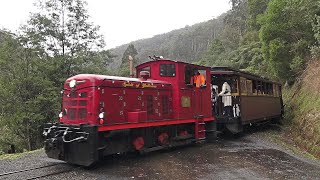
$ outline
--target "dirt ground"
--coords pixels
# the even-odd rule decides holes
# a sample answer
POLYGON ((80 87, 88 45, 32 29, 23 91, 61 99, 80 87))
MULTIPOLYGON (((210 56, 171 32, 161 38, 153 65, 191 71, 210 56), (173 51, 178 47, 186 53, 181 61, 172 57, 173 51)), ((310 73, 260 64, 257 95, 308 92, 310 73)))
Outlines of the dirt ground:
MULTIPOLYGON (((175 180, 186 179, 320 179, 320 161, 309 159, 300 154, 296 154, 281 145, 277 144, 272 137, 280 131, 278 127, 271 126, 257 130, 248 130, 244 135, 237 137, 221 135, 215 143, 207 143, 200 145, 192 145, 168 150, 149 153, 145 155, 121 155, 108 157, 92 169, 78 168, 66 173, 50 176, 45 179, 111 179, 177 179, 175 180)), ((1 173, 23 168, 28 168, 58 162, 58 161, 47 158, 42 150, 38 152, 13 160, 0 160, 1 173)), ((73 166, 66 164, 61 164, 61 166, 55 166, 48 169, 42 169, 29 174, 13 175, 0 178, 11 179, 25 179, 30 176, 37 174, 47 173, 47 171, 54 171, 73 166)))

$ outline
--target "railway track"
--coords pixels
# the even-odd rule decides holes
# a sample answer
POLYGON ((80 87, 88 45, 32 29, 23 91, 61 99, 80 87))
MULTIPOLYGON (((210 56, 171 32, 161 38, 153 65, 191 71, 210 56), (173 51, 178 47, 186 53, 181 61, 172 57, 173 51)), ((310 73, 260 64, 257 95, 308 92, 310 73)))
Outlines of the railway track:
MULTIPOLYGON (((66 163, 56 163, 54 164, 53 164, 42 166, 25 169, 13 171, 2 173, 0 175, 0 179, 4 178, 7 179, 14 175, 19 174, 23 175, 23 173, 31 172, 37 170, 48 168, 60 165, 66 163)), ((23 177, 23 179, 30 180, 32 180, 46 177, 54 175, 60 174, 71 171, 80 167, 71 167, 69 168, 64 168, 61 170, 39 175, 38 176, 28 177, 23 177)))

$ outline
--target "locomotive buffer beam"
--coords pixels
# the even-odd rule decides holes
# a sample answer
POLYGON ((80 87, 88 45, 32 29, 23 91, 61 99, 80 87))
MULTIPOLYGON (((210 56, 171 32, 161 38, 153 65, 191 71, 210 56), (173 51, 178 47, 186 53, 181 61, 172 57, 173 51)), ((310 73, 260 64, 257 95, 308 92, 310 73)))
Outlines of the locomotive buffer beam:
POLYGON ((84 125, 76 126, 61 124, 53 124, 49 123, 45 125, 45 129, 43 133, 45 137, 45 144, 44 148, 46 153, 48 157, 56 159, 65 161, 72 164, 76 164, 85 166, 89 166, 98 160, 99 155, 98 140, 98 135, 97 126, 84 125))

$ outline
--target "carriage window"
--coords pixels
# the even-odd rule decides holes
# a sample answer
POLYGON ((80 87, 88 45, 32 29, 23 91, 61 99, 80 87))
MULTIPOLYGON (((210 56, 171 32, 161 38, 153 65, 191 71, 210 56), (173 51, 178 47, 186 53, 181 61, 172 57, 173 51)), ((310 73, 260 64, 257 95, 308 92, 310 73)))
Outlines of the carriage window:
POLYGON ((266 82, 262 82, 262 93, 263 95, 267 94, 267 83, 266 82))
POLYGON ((240 77, 240 83, 241 95, 247 95, 247 82, 246 78, 240 77))
POLYGON ((263 87, 262 88, 263 84, 261 81, 257 81, 257 83, 258 95, 262 95, 263 87))
POLYGON ((268 85, 268 93, 269 95, 273 95, 273 87, 271 83, 266 84, 268 85))
POLYGON ((246 80, 247 86, 247 91, 248 95, 252 95, 253 92, 252 88, 253 90, 252 85, 252 80, 246 80))
POLYGON ((275 97, 279 97, 279 86, 275 84, 274 85, 274 95, 275 97))
POLYGON ((257 81, 253 81, 253 85, 252 83, 253 87, 252 85, 253 93, 255 95, 257 95, 258 92, 257 81))
POLYGON ((147 66, 139 70, 139 75, 141 71, 145 71, 149 72, 151 78, 151 70, 150 66, 147 66))
POLYGON ((160 76, 163 76, 172 77, 176 76, 176 71, 175 64, 160 64, 160 76))
POLYGON ((231 85, 231 93, 239 93, 238 84, 238 80, 235 76, 235 78, 233 78, 229 81, 231 81, 230 87, 231 85))

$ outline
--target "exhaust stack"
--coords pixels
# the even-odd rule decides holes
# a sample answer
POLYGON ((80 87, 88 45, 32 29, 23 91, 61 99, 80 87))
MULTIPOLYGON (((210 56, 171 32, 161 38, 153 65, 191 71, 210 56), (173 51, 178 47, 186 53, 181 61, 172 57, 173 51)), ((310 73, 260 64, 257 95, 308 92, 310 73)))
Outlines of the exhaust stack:
POLYGON ((130 77, 133 78, 134 77, 133 70, 134 72, 133 67, 133 59, 131 55, 129 55, 128 59, 129 59, 130 73, 130 77))

